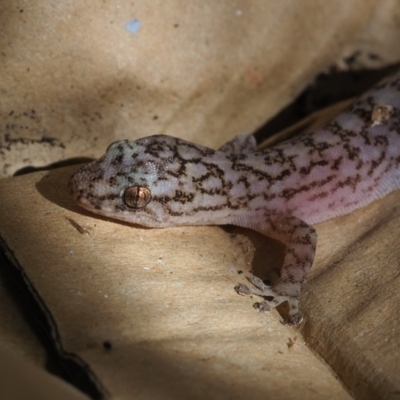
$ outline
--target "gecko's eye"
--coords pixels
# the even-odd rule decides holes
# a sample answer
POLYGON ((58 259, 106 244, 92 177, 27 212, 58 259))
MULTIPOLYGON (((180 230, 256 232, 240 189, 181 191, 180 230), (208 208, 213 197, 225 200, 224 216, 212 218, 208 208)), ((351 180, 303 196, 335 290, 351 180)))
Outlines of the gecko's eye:
POLYGON ((123 194, 123 198, 124 202, 128 207, 138 209, 145 207, 149 203, 151 199, 151 192, 149 188, 140 186, 133 186, 125 189, 123 194))

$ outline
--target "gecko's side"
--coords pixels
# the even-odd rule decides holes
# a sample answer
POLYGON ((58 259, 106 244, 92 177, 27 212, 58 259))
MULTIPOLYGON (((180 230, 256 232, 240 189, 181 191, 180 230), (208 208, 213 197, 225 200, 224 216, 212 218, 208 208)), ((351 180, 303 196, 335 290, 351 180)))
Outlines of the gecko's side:
POLYGON ((252 229, 286 244, 286 252, 278 281, 269 287, 256 277, 250 279, 254 287, 240 285, 235 289, 241 294, 256 294, 266 299, 254 306, 261 311, 267 311, 285 301, 289 301, 290 309, 286 323, 297 324, 303 320, 298 305, 300 292, 314 258, 317 236, 312 224, 348 213, 373 201, 400 187, 400 74, 396 74, 377 85, 322 129, 301 136, 260 152, 256 152, 256 143, 251 135, 240 135, 216 151, 176 138, 161 135, 148 137, 133 141, 126 140, 113 143, 101 158, 79 169, 71 178, 69 185, 74 200, 83 207, 97 214, 150 227, 166 227, 182 225, 233 224, 252 229))

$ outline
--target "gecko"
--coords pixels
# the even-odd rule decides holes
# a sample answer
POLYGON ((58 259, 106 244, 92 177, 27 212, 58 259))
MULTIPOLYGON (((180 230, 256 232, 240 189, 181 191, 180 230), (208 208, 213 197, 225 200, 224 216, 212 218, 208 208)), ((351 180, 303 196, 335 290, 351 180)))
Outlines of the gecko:
POLYGON ((299 296, 315 256, 317 235, 314 224, 346 214, 386 195, 400 186, 400 73, 396 73, 375 86, 323 127, 259 151, 254 136, 242 134, 215 150, 174 137, 163 135, 148 136, 137 140, 123 140, 112 143, 102 157, 78 169, 70 178, 69 189, 75 202, 93 213, 134 224, 156 228, 190 225, 221 225, 230 224, 251 229, 285 244, 285 254, 276 281, 268 285, 256 276, 249 277, 250 285, 240 284, 234 288, 240 295, 253 294, 264 298, 253 306, 261 312, 267 312, 286 301, 289 305, 285 323, 293 325, 301 323, 303 319, 299 306, 299 296))

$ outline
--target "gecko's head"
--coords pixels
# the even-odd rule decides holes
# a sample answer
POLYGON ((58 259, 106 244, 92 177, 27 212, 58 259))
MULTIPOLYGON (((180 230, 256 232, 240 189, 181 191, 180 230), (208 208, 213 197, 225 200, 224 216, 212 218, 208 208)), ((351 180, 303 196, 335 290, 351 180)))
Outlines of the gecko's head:
POLYGON ((173 163, 174 157, 171 147, 171 138, 163 136, 155 136, 133 141, 124 140, 112 143, 102 157, 82 167, 73 174, 69 182, 69 186, 72 197, 80 206, 92 212, 113 218, 135 223, 145 223, 140 220, 149 216, 146 207, 151 201, 156 191, 158 196, 162 192, 168 165, 173 163))
MULTIPOLYGON (((148 137, 134 141, 121 141, 115 142, 109 146, 106 152, 101 158, 86 165, 75 172, 69 182, 69 189, 74 200, 82 207, 97 214, 129 222, 153 227, 171 225, 171 211, 170 206, 176 196, 177 188, 182 187, 182 176, 181 169, 187 160, 182 155, 182 148, 190 143, 172 137, 160 135, 148 137)), ((189 148, 187 157, 193 156, 189 148)))

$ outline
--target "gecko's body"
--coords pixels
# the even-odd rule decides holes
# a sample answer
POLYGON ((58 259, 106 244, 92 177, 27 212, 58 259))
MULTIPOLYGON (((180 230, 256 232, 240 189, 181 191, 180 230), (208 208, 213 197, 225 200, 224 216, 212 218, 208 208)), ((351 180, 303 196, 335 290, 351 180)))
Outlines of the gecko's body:
POLYGON ((298 324, 302 318, 298 308, 298 297, 314 258, 316 243, 316 234, 312 224, 348 213, 371 202, 400 187, 400 73, 382 82, 320 130, 306 134, 262 151, 257 151, 253 136, 240 135, 217 151, 168 136, 154 136, 132 141, 126 140, 112 143, 104 156, 78 170, 71 178, 70 189, 74 200, 84 208, 105 216, 150 227, 166 227, 182 225, 233 224, 252 229, 285 243, 287 248, 278 283, 270 287, 255 277, 251 280, 256 287, 238 286, 237 291, 242 294, 251 293, 274 298, 255 304, 260 311, 266 311, 285 301, 289 301, 290 309, 287 323, 298 324))

